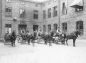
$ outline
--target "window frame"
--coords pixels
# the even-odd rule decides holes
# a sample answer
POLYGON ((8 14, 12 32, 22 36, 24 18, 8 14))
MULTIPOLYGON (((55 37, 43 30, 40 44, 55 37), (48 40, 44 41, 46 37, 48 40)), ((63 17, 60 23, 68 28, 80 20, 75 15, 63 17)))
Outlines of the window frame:
POLYGON ((58 27, 58 24, 54 24, 53 27, 54 25, 54 31, 57 31, 58 27))
POLYGON ((62 5, 62 15, 67 15, 67 8, 65 2, 63 2, 62 5))
POLYGON ((48 18, 51 18, 51 8, 48 8, 48 18))
POLYGON ((6 5, 5 10, 5 17, 12 17, 12 7, 7 7, 6 5))
POLYGON ((77 21, 76 24, 76 30, 77 30, 81 32, 81 35, 83 35, 84 29, 84 22, 82 21, 77 21))
POLYGON ((62 23, 62 28, 63 32, 67 32, 67 26, 68 28, 67 22, 63 22, 65 23, 62 23))
POLYGON ((46 12, 47 11, 43 10, 43 19, 46 19, 46 12))
POLYGON ((34 10, 33 13, 34 11, 33 18, 34 19, 38 19, 39 18, 38 15, 38 10, 34 10))
POLYGON ((54 6, 53 9, 53 17, 56 17, 57 15, 57 6, 54 6))
POLYGON ((52 31, 51 30, 51 24, 48 24, 48 32, 52 31))

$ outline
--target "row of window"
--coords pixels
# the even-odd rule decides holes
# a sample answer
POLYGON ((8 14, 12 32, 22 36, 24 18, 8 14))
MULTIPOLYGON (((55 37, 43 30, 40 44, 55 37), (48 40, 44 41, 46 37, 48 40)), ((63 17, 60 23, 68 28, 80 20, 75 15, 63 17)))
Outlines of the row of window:
MULTIPOLYGON (((62 6, 62 13, 63 15, 67 14, 67 9, 65 3, 63 1, 62 6)), ((53 9, 53 17, 56 17, 58 15, 57 6, 54 6, 53 9)), ((48 11, 48 18, 52 18, 51 17, 52 12, 51 14, 51 8, 49 8, 48 11)), ((46 16, 46 12, 47 11, 43 10, 43 17, 45 20, 46 16)))
MULTIPOLYGON (((12 17, 12 7, 7 7, 5 8, 6 16, 7 17, 12 17)), ((57 6, 54 6, 53 9, 53 17, 56 17, 57 15, 57 6)), ((25 17, 25 10, 24 9, 20 9, 20 16, 21 18, 25 17)), ((38 10, 34 10, 33 13, 34 13, 33 16, 34 19, 38 19, 38 10)), ((67 13, 67 10, 64 2, 62 8, 62 13, 65 14, 67 13)), ((48 18, 51 18, 51 8, 49 8, 48 11, 48 18)), ((43 17, 45 20, 46 16, 46 12, 47 11, 43 10, 43 17)))
MULTIPOLYGON (((6 7, 5 10, 5 17, 12 17, 12 7, 6 7)), ((20 9, 19 13, 20 11, 20 18, 25 18, 26 14, 25 10, 24 9, 20 9)), ((33 19, 38 19, 38 10, 34 10, 33 13, 33 19)))
MULTIPOLYGON (((77 21, 76 24, 76 30, 82 31, 81 32, 83 35, 83 21, 77 21)), ((67 26, 68 28, 67 22, 63 22, 65 23, 62 23, 62 30, 63 32, 67 32, 67 28, 68 30, 67 26)), ((9 30, 7 31, 11 31, 11 29, 12 25, 10 24, 5 24, 5 28, 9 30)), ((58 25, 56 24, 54 24, 53 27, 53 31, 56 31, 58 29, 58 25)), ((47 30, 46 26, 47 25, 43 25, 43 32, 46 32, 46 28, 47 30)), ((51 30, 51 24, 49 24, 48 27, 48 32, 52 31, 51 30)), ((34 25, 33 28, 34 32, 38 27, 38 25, 34 25)), ((26 26, 25 24, 24 29, 26 28, 26 26)), ((22 26, 19 27, 23 28, 22 26)))
MULTIPOLYGON (((5 14, 6 17, 12 17, 12 7, 6 7, 5 10, 6 13, 5 14)), ((67 14, 67 9, 65 3, 63 1, 62 8, 62 14, 65 15, 67 14)), ((34 10, 33 13, 33 19, 38 19, 39 14, 38 11, 39 10, 34 10)), ((20 18, 24 18, 26 14, 25 10, 24 9, 20 9, 20 18)), ((56 17, 58 14, 57 10, 57 6, 54 6, 53 8, 53 17, 56 17)), ((51 18, 52 13, 51 12, 52 9, 50 8, 49 7, 47 14, 48 12, 48 18, 51 18)), ((82 6, 78 8, 75 8, 75 12, 83 11, 83 6, 82 6)), ((43 10, 43 19, 46 19, 47 16, 45 15, 47 15, 45 10, 43 10)))
MULTIPOLYGON (((53 9, 53 17, 56 17, 57 15, 57 6, 54 6, 53 9)), ((51 18, 51 8, 49 8, 48 11, 48 18, 51 18)), ((43 18, 44 20, 47 16, 46 17, 46 12, 47 11, 43 10, 43 18)))
MULTIPOLYGON (((81 32, 83 35, 83 21, 77 21, 76 24, 76 30, 82 31, 81 32)), ((63 32, 67 32, 67 26, 68 28, 67 22, 63 22, 65 23, 62 23, 62 30, 63 32)), ((56 24, 52 25, 54 26, 54 29, 52 30, 56 31, 58 29, 58 25, 56 24)), ((52 31, 51 30, 51 25, 49 23, 48 28, 48 32, 52 31)), ((43 32, 46 32, 46 25, 43 25, 43 32)))

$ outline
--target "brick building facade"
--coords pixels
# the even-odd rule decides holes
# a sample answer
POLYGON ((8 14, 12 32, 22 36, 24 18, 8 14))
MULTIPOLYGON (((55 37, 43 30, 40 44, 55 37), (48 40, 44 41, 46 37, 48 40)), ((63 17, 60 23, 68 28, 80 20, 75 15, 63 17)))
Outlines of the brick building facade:
POLYGON ((52 1, 44 3, 46 5, 43 7, 44 8, 42 9, 46 11, 46 15, 47 17, 43 19, 45 20, 43 21, 47 24, 43 24, 46 25, 47 29, 47 32, 49 28, 51 31, 57 29, 59 29, 60 26, 61 31, 66 33, 70 33, 76 30, 78 30, 82 32, 82 34, 81 38, 85 39, 84 38, 86 39, 86 24, 85 26, 86 21, 84 20, 86 20, 85 16, 86 18, 85 12, 86 14, 86 1, 84 0, 72 0, 74 1, 70 0, 52 0, 52 1), (48 16, 48 9, 51 8, 51 16, 49 19, 48 16), (57 5, 57 14, 58 15, 54 16, 55 10, 54 8, 56 7, 57 5), (50 25, 51 28, 50 29, 48 25, 50 25))
POLYGON ((80 38, 86 38, 86 24, 85 26, 86 21, 84 20, 86 20, 85 15, 86 17, 85 13, 86 15, 86 1, 84 0, 73 0, 75 1, 69 0, 52 0, 45 2, 41 3, 37 3, 28 1, 29 2, 25 1, 9 0, 5 1, 7 0, 1 0, 3 4, 1 5, 0 3, 0 9, 2 9, 2 12, 0 14, 0 35, 2 38, 7 31, 11 32, 12 30, 16 30, 17 33, 20 33, 22 29, 23 30, 25 31, 28 30, 31 32, 33 32, 33 31, 41 29, 44 32, 49 32, 54 30, 55 31, 60 28, 61 30, 62 31, 66 33, 70 33, 76 30, 78 30, 82 32, 82 37, 80 38))
POLYGON ((2 24, 2 29, 0 30, 2 33, 0 35, 2 38, 7 31, 10 33, 14 30, 17 32, 15 33, 21 33, 22 31, 26 32, 27 30, 31 32, 32 32, 39 29, 40 28, 41 28, 42 21, 40 20, 42 20, 41 17, 42 19, 41 14, 41 3, 37 3, 28 1, 29 2, 24 1, 10 0, 2 0, 2 4, 3 2, 2 7, 2 22, 1 20, 2 24))

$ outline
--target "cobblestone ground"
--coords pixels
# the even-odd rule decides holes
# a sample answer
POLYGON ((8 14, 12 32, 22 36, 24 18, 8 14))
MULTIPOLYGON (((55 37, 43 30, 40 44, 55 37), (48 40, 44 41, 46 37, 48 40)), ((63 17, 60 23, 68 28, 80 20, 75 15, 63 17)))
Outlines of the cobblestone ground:
POLYGON ((57 44, 52 44, 52 46, 42 44, 38 44, 36 43, 33 47, 32 43, 31 45, 25 44, 16 43, 16 47, 12 47, 9 45, 5 45, 2 43, 0 43, 0 63, 86 63, 86 40, 77 40, 76 43, 76 47, 73 47, 72 44, 72 40, 69 40, 68 42, 69 46, 65 45, 57 44))

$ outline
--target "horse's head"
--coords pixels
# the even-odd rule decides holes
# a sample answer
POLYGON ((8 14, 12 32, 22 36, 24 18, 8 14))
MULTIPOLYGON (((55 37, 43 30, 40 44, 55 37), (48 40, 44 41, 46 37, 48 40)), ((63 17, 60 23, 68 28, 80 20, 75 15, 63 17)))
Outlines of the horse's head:
POLYGON ((75 34, 78 38, 78 35, 81 35, 81 32, 79 31, 75 31, 75 34))

